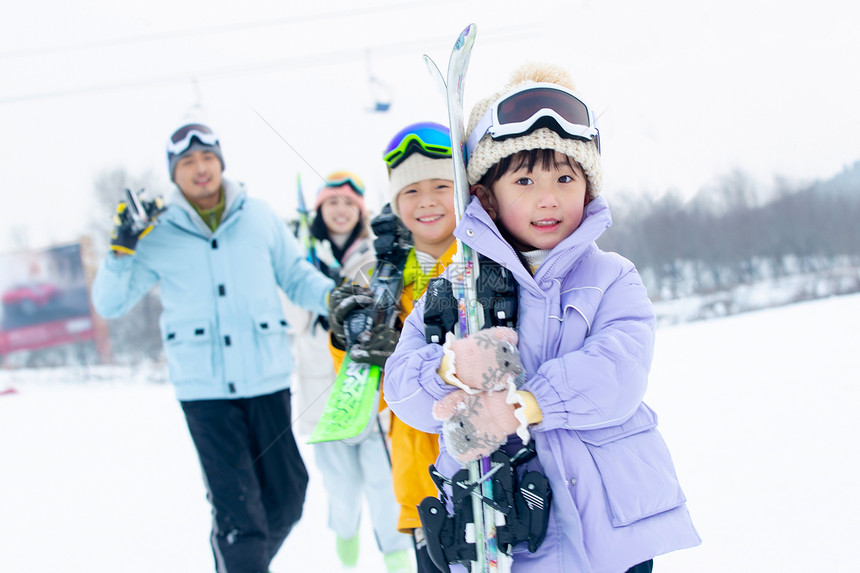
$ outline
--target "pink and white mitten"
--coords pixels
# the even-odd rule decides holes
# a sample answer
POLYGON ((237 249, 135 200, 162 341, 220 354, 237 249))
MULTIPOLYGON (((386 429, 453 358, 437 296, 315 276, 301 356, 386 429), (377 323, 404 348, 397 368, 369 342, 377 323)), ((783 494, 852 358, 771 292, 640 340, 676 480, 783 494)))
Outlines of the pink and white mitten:
POLYGON ((462 464, 490 454, 506 443, 508 436, 516 432, 524 442, 528 442, 530 438, 522 408, 518 408, 522 403, 512 383, 507 391, 482 391, 471 395, 463 390, 455 390, 434 404, 433 414, 436 419, 443 422, 442 429, 443 440, 449 453, 462 464))
POLYGON ((518 337, 515 331, 505 327, 493 327, 480 331, 461 339, 456 339, 450 332, 446 337, 446 341, 443 347, 444 355, 439 371, 440 376, 448 383, 458 387, 469 393, 480 391, 507 390, 510 384, 521 385, 524 377, 524 371, 517 346, 518 337))

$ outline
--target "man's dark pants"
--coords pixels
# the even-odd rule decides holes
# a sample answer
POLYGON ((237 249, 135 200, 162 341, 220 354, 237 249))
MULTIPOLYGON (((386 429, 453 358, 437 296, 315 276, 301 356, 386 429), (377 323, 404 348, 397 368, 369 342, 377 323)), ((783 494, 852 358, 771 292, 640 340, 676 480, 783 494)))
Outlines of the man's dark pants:
POLYGON ((301 515, 308 481, 308 475, 291 428, 290 390, 286 389, 272 394, 252 398, 190 401, 181 402, 189 429, 200 459, 213 513, 212 547, 218 573, 266 573, 272 559, 301 515))

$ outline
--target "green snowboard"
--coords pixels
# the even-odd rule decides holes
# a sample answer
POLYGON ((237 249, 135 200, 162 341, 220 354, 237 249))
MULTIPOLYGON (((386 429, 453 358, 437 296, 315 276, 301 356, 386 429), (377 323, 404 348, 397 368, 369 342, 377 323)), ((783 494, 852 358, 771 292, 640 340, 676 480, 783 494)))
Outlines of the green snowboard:
POLYGON ((343 440, 357 436, 365 430, 378 404, 376 398, 382 369, 378 366, 353 362, 347 353, 335 380, 322 415, 307 443, 343 440))

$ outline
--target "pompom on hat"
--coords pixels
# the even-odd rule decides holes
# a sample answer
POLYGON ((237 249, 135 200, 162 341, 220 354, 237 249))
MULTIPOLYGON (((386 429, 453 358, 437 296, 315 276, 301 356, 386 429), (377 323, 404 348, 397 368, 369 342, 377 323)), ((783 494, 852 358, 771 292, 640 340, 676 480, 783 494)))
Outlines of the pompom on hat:
MULTIPOLYGON (((481 138, 468 158, 467 172, 469 185, 476 185, 491 167, 503 159, 518 152, 536 149, 553 149, 574 159, 581 167, 588 181, 589 198, 594 198, 600 194, 602 185, 602 171, 599 151, 596 142, 563 137, 548 127, 541 127, 529 133, 495 141, 488 132, 481 138)), ((467 135, 471 134, 487 111, 500 99, 508 93, 531 84, 542 83, 552 83, 575 92, 574 84, 566 71, 554 65, 529 63, 517 68, 505 88, 488 97, 477 102, 471 111, 468 124, 467 135)))

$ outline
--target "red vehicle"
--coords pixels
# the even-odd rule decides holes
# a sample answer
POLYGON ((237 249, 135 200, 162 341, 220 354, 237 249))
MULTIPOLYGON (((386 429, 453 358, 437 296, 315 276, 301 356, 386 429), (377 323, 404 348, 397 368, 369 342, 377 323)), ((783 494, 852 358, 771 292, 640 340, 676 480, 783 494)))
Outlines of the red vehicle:
POLYGON ((55 286, 47 283, 38 283, 40 284, 19 285, 8 290, 2 294, 2 303, 6 310, 17 311, 26 314, 32 314, 51 305, 55 301, 60 297, 61 290, 55 286))

